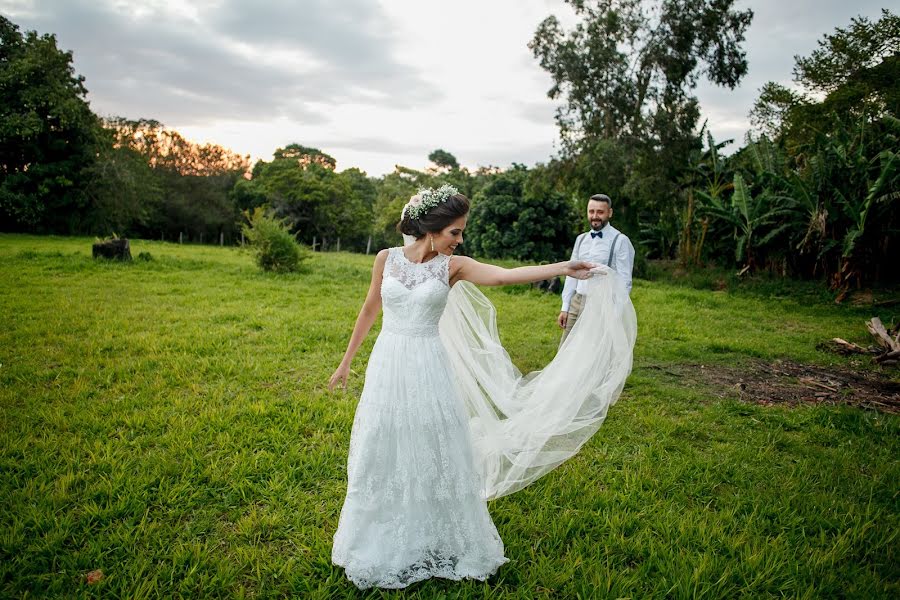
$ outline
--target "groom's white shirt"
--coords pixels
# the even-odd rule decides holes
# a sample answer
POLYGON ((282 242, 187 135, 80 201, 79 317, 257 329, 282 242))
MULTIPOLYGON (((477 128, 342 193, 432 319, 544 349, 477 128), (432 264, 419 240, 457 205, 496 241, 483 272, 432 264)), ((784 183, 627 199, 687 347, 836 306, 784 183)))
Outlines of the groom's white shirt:
MULTIPOLYGON (((589 261, 606 265, 609 260, 610 249, 614 239, 618 237, 615 247, 615 258, 611 265, 624 280, 629 294, 632 287, 632 274, 635 252, 634 248, 628 237, 615 228, 608 222, 601 230, 603 237, 592 237, 589 231, 578 236, 574 245, 571 260, 589 261)), ((584 293, 587 285, 587 280, 579 280, 572 277, 566 277, 565 283, 562 294, 562 312, 568 311, 572 299, 576 293, 584 293)))

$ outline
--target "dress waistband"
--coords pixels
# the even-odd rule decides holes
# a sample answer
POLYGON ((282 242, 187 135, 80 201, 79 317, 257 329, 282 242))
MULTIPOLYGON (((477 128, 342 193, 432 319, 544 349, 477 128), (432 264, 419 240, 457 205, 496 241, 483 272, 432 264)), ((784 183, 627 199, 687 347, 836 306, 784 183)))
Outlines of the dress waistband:
POLYGON ((382 331, 398 335, 413 337, 437 337, 439 334, 439 328, 438 324, 426 324, 405 322, 391 319, 383 321, 382 331))

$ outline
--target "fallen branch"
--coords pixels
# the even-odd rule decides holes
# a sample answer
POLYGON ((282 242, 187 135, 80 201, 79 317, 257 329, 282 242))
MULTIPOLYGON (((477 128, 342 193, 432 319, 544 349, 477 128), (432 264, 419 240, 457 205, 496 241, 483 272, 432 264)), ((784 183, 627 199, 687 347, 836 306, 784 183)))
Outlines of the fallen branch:
POLYGON ((875 362, 883 365, 896 364, 900 361, 900 350, 893 350, 893 351, 877 356, 874 359, 875 362))
POLYGON ((841 338, 834 338, 828 343, 823 344, 826 348, 841 354, 874 354, 871 350, 862 347, 854 343, 849 342, 841 338), (832 345, 829 347, 829 343, 832 345))
POLYGON ((888 351, 888 352, 900 350, 900 344, 893 340, 878 317, 873 317, 872 319, 866 322, 866 326, 870 333, 874 336, 877 343, 888 351))
POLYGON ((820 382, 816 381, 809 377, 802 377, 798 380, 809 388, 813 386, 817 387, 822 388, 830 392, 835 393, 839 391, 838 388, 830 386, 820 382))
POLYGON ((892 306, 900 303, 900 299, 891 299, 882 301, 872 303, 872 307, 883 307, 892 306))

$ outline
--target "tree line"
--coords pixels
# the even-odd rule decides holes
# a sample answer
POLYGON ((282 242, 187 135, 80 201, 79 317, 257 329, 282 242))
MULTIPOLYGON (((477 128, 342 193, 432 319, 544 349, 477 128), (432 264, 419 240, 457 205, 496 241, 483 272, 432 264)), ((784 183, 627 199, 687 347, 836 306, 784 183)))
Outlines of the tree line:
POLYGON ((100 118, 89 107, 84 79, 73 71, 72 53, 58 49, 54 35, 20 31, 18 26, 0 15, 0 202, 0 230, 63 234, 121 235, 158 239, 236 243, 245 224, 258 206, 287 222, 298 240, 317 248, 371 251, 400 242, 395 226, 404 203, 421 188, 451 183, 469 197, 499 195, 498 205, 485 214, 521 222, 514 236, 504 230, 508 222, 485 229, 480 251, 523 259, 549 260, 564 252, 577 219, 559 192, 545 198, 543 188, 529 188, 526 181, 540 179, 541 169, 516 165, 508 171, 488 166, 472 171, 460 166, 452 153, 437 148, 429 157, 433 167, 420 171, 400 166, 392 173, 377 179, 354 167, 337 172, 335 159, 321 150, 295 143, 275 150, 271 160, 250 164, 250 159, 215 144, 196 144, 152 119, 100 118), (542 221, 528 221, 535 212, 520 214, 513 203, 524 200, 555 224, 549 231, 542 221))
POLYGON ((900 177, 896 155, 900 101, 900 30, 897 16, 886 9, 875 23, 861 17, 823 37, 810 57, 796 57, 793 89, 772 82, 764 86, 750 116, 755 129, 729 157, 722 152, 733 140, 716 141, 705 128, 694 91, 700 78, 734 89, 749 70, 742 44, 753 11, 735 9, 733 0, 569 0, 579 20, 569 31, 552 15, 539 24, 528 48, 554 81, 548 95, 563 101, 556 118, 563 143, 559 155, 535 166, 463 168, 449 151, 437 149, 428 156, 432 166, 421 171, 400 166, 379 178, 354 168, 337 171, 335 159, 319 149, 291 143, 257 164, 218 145, 196 145, 154 120, 99 119, 88 108, 84 79, 73 72, 71 53, 58 50, 54 36, 27 32, 0 16, 0 112, 0 228, 6 231, 134 235, 170 239, 184 233, 190 240, 238 239, 245 217, 259 207, 286 221, 300 242, 365 252, 400 243, 394 227, 404 203, 422 187, 452 184, 474 201, 465 246, 472 255, 551 261, 568 254, 574 234, 582 228, 586 198, 601 190, 615 199, 616 224, 636 239, 644 257, 676 259, 686 266, 715 263, 745 272, 764 270, 786 276, 824 278, 838 289, 899 278, 900 266, 883 258, 897 253, 900 177))
POLYGON ((900 111, 900 18, 885 8, 876 22, 862 17, 822 37, 812 55, 795 57, 794 89, 772 82, 763 86, 750 116, 753 127, 740 148, 726 158, 721 151, 734 140, 715 141, 701 121, 698 103, 693 91, 701 76, 720 86, 734 88, 749 69, 742 44, 753 11, 735 9, 733 0, 666 0, 658 2, 634 0, 567 0, 580 20, 567 32, 553 16, 541 23, 529 47, 554 80, 548 95, 565 101, 556 118, 565 144, 562 154, 551 166, 577 198, 586 198, 592 190, 603 189, 620 203, 615 212, 649 258, 677 259, 687 267, 713 262, 744 272, 765 271, 785 276, 826 279, 841 295, 856 286, 900 280, 900 261, 889 258, 900 254, 900 167, 897 157, 900 111))

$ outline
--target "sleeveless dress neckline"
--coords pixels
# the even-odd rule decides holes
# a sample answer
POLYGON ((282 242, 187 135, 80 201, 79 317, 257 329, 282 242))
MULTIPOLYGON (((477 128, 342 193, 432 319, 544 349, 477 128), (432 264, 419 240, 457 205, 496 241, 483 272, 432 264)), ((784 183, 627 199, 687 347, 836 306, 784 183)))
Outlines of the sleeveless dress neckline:
POLYGON ((442 256, 450 257, 450 255, 444 255, 439 252, 433 257, 427 261, 417 262, 412 261, 406 256, 401 247, 398 247, 397 250, 401 257, 408 263, 412 265, 423 265, 431 263, 437 259, 442 256))

